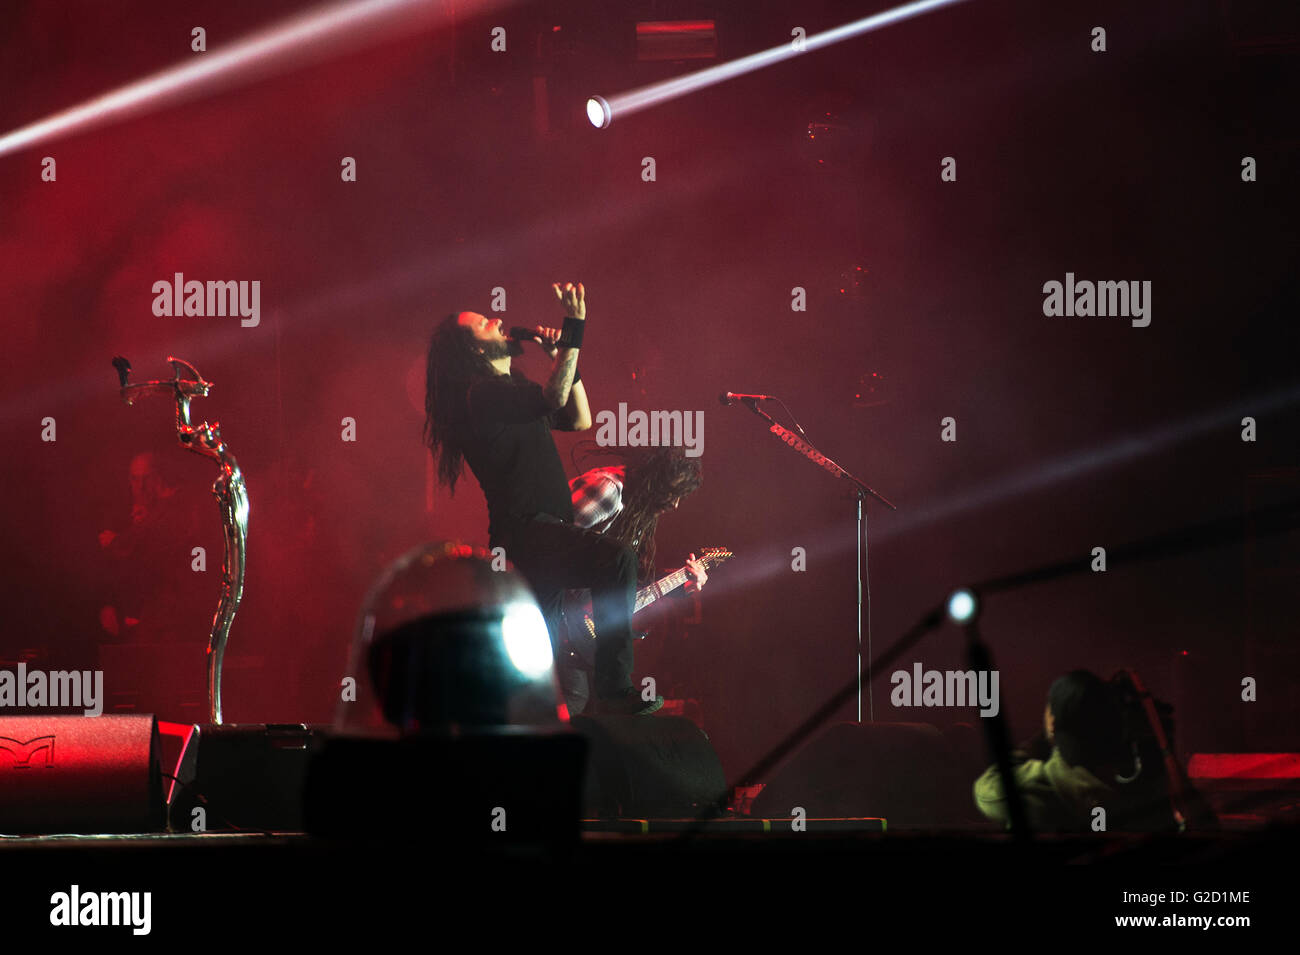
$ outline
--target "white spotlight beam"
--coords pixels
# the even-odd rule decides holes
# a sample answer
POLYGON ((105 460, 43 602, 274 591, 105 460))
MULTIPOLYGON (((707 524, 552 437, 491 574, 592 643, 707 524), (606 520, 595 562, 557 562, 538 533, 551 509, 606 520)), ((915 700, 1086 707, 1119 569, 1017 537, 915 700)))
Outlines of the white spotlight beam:
POLYGON ((966 0, 921 0, 894 8, 806 38, 800 44, 797 40, 726 63, 610 97, 602 102, 607 102, 606 126, 615 119, 695 91, 837 43, 966 0))
MULTIPOLYGON (((451 5, 447 0, 347 0, 303 12, 211 52, 194 53, 192 61, 160 71, 0 137, 0 157, 58 138, 292 69, 395 36, 417 32, 453 18, 451 5)), ((503 1, 474 3, 474 13, 504 5, 503 1)))

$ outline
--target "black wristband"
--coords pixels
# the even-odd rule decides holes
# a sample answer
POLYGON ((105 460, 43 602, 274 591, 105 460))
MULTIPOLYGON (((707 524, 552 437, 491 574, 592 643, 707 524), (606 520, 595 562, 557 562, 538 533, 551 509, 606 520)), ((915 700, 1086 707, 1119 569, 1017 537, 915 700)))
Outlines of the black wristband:
POLYGON ((572 384, 578 384, 581 380, 581 375, 579 371, 575 368, 574 375, 572 380, 572 384))
POLYGON ((570 317, 565 317, 562 332, 557 344, 561 348, 568 348, 579 349, 582 345, 585 328, 585 321, 570 317))

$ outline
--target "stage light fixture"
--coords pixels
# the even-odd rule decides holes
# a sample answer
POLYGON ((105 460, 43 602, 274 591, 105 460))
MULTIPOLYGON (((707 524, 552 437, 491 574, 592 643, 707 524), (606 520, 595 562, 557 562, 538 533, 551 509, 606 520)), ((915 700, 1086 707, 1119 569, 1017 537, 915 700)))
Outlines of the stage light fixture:
POLYGON ((371 587, 359 616, 347 673, 355 676, 354 694, 341 697, 333 731, 340 736, 378 738, 446 732, 454 728, 484 731, 507 726, 549 727, 560 723, 551 644, 544 618, 525 580, 512 569, 495 570, 490 552, 449 540, 416 547, 388 566, 371 587))
POLYGON ((546 676, 550 671, 553 660, 553 654, 544 618, 535 604, 531 602, 513 602, 506 607, 501 623, 502 637, 510 661, 525 678, 532 679, 546 676))
POLYGON ((968 589, 962 588, 953 592, 948 601, 947 608, 948 615, 953 622, 964 624, 969 622, 978 614, 979 604, 976 595, 968 589))
POLYGON ((597 128, 605 128, 609 126, 612 119, 612 112, 608 103, 603 97, 593 96, 587 100, 586 110, 589 121, 597 128))

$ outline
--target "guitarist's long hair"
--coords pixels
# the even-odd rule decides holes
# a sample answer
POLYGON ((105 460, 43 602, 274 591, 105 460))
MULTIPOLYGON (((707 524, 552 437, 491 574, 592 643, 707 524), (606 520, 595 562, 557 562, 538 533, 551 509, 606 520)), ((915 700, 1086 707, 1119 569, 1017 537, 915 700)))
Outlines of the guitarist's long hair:
POLYGON ((463 470, 463 454, 464 432, 468 424, 467 391, 477 379, 493 376, 494 371, 486 357, 473 348, 470 331, 458 323, 458 313, 452 313, 439 322, 432 335, 427 355, 424 440, 432 453, 436 464, 439 482, 448 487, 454 497, 456 484, 463 470))
POLYGON ((699 458, 688 458, 681 447, 642 448, 628 449, 624 452, 625 476, 622 497, 623 507, 604 536, 633 548, 638 553, 639 577, 643 582, 654 577, 656 553, 655 535, 660 514, 669 507, 674 498, 688 496, 702 485, 702 470, 699 458))

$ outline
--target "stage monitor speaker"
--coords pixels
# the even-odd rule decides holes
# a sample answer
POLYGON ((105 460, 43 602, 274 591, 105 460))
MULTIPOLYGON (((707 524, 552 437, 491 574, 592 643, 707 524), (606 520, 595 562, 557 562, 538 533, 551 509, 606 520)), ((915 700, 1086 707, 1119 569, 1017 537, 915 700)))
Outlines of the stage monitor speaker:
POLYGON ((170 828, 176 832, 241 830, 248 829, 293 832, 302 831, 302 796, 310 753, 327 727, 302 724, 200 724, 195 727, 182 753, 177 772, 178 783, 169 802, 170 828), (195 808, 203 808, 203 814, 195 814, 195 808))
POLYGON ((0 832, 10 834, 86 833, 132 833, 158 831, 163 827, 165 806, 162 793, 159 739, 156 718, 150 715, 86 717, 82 716, 0 717, 0 832))
POLYGON ((572 728, 589 739, 591 750, 584 791, 586 817, 645 817, 676 818, 691 817, 724 798, 728 789, 722 766, 705 732, 685 717, 577 716, 572 719, 572 728))
POLYGON ((438 847, 535 846, 570 847, 578 841, 582 775, 588 743, 578 734, 565 731, 532 732, 509 727, 498 730, 463 730, 456 735, 432 734, 385 739, 332 736, 313 754, 305 794, 305 829, 314 835, 345 841, 395 842, 403 846, 434 843, 438 847))
POLYGON ((846 722, 833 725, 799 750, 777 771, 753 802, 752 815, 777 818, 789 817, 794 807, 803 807, 809 818, 884 817, 890 828, 939 828, 978 825, 982 822, 973 802, 972 788, 975 778, 966 761, 933 725, 914 723, 864 723, 846 722))

